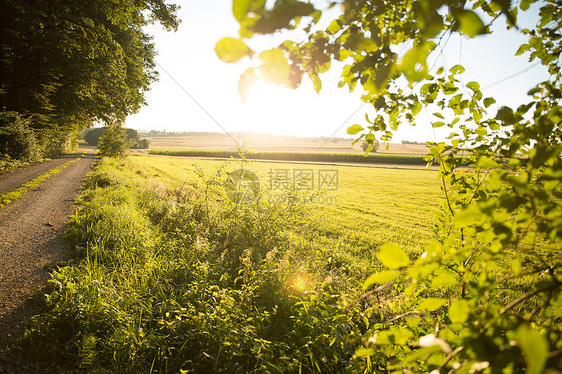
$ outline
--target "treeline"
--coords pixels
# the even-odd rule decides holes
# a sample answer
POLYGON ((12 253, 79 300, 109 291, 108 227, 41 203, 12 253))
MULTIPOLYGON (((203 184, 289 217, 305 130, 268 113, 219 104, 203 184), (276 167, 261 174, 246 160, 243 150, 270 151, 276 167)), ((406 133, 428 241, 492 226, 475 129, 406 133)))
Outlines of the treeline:
MULTIPOLYGON (((126 128, 123 134, 128 147, 135 149, 148 149, 150 142, 148 139, 141 139, 139 134, 137 130, 126 128)), ((94 146, 98 146, 100 139, 106 130, 105 126, 100 128, 87 129, 84 133, 84 139, 89 145, 94 146)))
POLYGON ((175 15, 176 6, 168 4, 163 0, 148 0, 140 2, 111 2, 100 0, 67 1, 63 0, 37 1, 0 0, 0 160, 32 160, 65 152, 76 146, 78 134, 85 128, 98 124, 119 126, 129 114, 138 111, 145 101, 145 92, 157 77, 154 60, 155 50, 150 36, 143 31, 144 26, 158 22, 170 31, 179 25, 175 15))
MULTIPOLYGON (((323 162, 363 163, 406 165, 426 165, 425 156, 419 155, 370 154, 366 156, 361 153, 320 153, 298 152, 283 152, 260 151, 246 154, 247 159, 265 160, 286 161, 323 162)), ((239 151, 203 150, 151 150, 150 154, 158 155, 200 157, 227 158, 240 158, 239 151)))

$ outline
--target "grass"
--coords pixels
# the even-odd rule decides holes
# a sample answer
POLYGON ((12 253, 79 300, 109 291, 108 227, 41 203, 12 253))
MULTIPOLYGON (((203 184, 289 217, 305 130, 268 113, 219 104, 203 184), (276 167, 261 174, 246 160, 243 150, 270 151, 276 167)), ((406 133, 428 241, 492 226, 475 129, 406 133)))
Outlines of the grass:
MULTIPOLYGON (((77 249, 77 265, 60 268, 49 283, 44 314, 36 317, 17 347, 22 355, 55 362, 68 371, 104 373, 251 372, 353 372, 362 370, 362 362, 353 355, 363 343, 363 333, 381 318, 388 306, 379 305, 378 295, 362 295, 361 284, 379 265, 374 255, 381 244, 393 241, 402 244, 413 257, 431 237, 432 216, 438 208, 439 185, 434 171, 399 170, 338 166, 339 189, 324 191, 264 191, 250 204, 236 203, 226 197, 223 187, 228 172, 239 167, 239 163, 224 164, 216 160, 200 160, 196 169, 188 159, 143 156, 136 156, 121 160, 103 160, 89 176, 79 203, 80 208, 70 225, 68 236, 77 249), (280 201, 279 196, 291 197, 280 201)), ((303 165, 256 162, 250 165, 264 186, 272 171, 278 175, 303 165)), ((305 165, 316 174, 326 166, 305 165)), ((371 365, 374 370, 384 370, 385 361, 371 365)))
MULTIPOLYGON (((336 191, 328 191, 324 197, 325 204, 315 204, 312 214, 318 230, 328 237, 343 237, 347 243, 352 242, 359 245, 372 248, 389 241, 412 248, 418 252, 432 237, 431 231, 439 206, 439 202, 442 197, 436 171, 374 168, 369 167, 311 165, 303 165, 287 163, 271 163, 261 161, 251 163, 250 168, 256 171, 262 184, 268 186, 272 180, 270 173, 288 171, 291 180, 294 171, 312 169, 317 180, 319 170, 337 170, 339 181, 336 191)), ((153 168, 160 178, 176 184, 182 181, 195 181, 194 164, 210 172, 215 169, 223 162, 212 160, 196 160, 160 157, 134 156, 130 161, 147 168, 153 168)))

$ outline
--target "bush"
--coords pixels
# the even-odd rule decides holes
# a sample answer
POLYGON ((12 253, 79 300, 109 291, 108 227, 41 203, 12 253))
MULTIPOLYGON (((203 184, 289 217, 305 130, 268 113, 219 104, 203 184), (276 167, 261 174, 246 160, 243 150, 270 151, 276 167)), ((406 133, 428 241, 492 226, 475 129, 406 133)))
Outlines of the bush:
POLYGON ((34 131, 30 126, 30 120, 22 118, 17 112, 0 112, 0 154, 4 154, 13 159, 24 161, 36 161, 42 157, 42 151, 34 131))

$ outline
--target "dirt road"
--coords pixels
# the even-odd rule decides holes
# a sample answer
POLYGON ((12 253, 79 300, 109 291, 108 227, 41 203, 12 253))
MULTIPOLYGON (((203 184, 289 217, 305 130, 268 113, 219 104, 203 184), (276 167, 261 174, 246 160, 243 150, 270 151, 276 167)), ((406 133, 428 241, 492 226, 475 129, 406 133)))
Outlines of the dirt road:
MULTIPOLYGON (((70 255, 63 239, 64 230, 69 217, 74 211, 73 203, 79 191, 83 180, 95 159, 93 154, 88 154, 83 158, 71 164, 59 173, 53 176, 23 197, 0 209, 0 357, 7 343, 23 328, 23 323, 37 311, 37 295, 45 285, 49 277, 49 270, 58 264, 69 259, 70 255)), ((78 157, 80 155, 70 155, 49 162, 23 169, 14 173, 0 176, 0 194, 7 192, 55 167, 78 157)))

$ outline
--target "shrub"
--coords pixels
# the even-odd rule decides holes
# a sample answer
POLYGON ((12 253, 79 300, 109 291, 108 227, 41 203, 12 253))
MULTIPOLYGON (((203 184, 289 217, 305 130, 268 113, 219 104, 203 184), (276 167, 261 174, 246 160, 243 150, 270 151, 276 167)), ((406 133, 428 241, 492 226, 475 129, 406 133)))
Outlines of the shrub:
POLYGON ((17 112, 0 112, 0 154, 8 155, 10 158, 25 161, 34 161, 40 159, 42 155, 42 151, 34 131, 30 126, 30 120, 22 118, 17 112))

